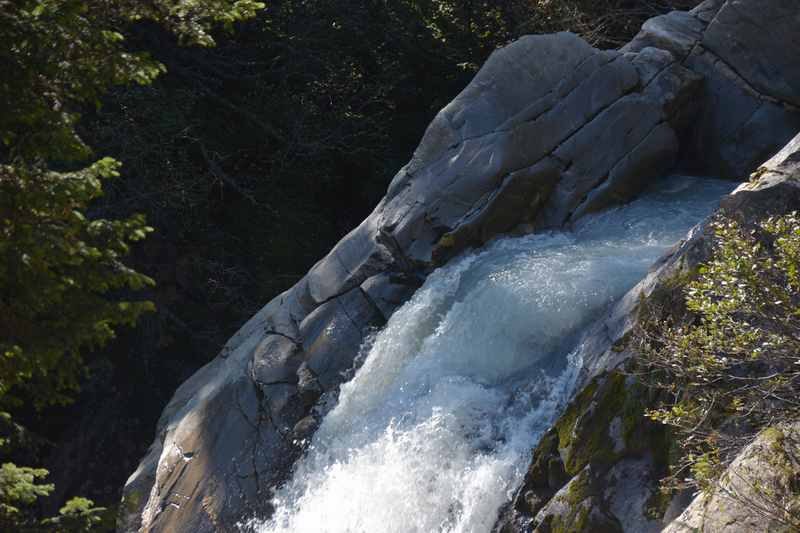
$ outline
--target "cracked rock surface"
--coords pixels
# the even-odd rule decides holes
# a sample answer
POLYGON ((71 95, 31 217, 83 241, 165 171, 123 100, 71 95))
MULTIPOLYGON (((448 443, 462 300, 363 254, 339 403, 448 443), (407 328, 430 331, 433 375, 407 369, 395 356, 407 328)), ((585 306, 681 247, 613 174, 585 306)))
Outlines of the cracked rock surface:
POLYGON ((684 66, 701 75, 704 81, 700 99, 703 105, 698 109, 691 135, 685 142, 690 156, 701 170, 724 177, 739 178, 746 175, 757 165, 771 156, 776 148, 790 139, 800 128, 800 63, 796 59, 800 50, 800 11, 792 0, 707 0, 689 13, 675 12, 652 19, 644 24, 642 30, 622 51, 639 51, 652 47, 670 51, 684 66))
POLYGON ((800 63, 786 58, 800 56, 795 0, 709 0, 690 13, 675 13, 649 21, 634 41, 619 51, 599 51, 571 33, 527 36, 493 53, 472 81, 432 122, 410 162, 398 172, 378 206, 297 284, 267 304, 230 339, 218 356, 178 388, 157 424, 155 441, 125 486, 119 531, 200 532, 234 530, 239 519, 270 514, 270 490, 288 477, 291 466, 356 363, 359 349, 370 330, 381 326, 423 281, 428 272, 468 247, 476 247, 501 234, 562 226, 614 203, 626 201, 687 157, 703 162, 705 171, 740 177, 778 150, 800 127, 796 104, 800 63), (787 37, 782 43, 764 43, 763 24, 779 27, 773 35, 787 37), (780 70, 752 67, 748 65, 780 65, 780 70), (744 49, 749 55, 745 66, 738 60, 744 49))

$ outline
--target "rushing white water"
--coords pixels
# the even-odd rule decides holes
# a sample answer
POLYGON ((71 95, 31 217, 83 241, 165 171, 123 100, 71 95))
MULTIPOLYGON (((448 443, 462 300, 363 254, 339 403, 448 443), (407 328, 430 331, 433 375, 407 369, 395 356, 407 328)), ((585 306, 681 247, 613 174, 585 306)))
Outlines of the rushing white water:
POLYGON ((719 198, 731 189, 731 183, 674 176, 631 204, 584 219, 571 231, 500 239, 476 253, 461 256, 431 274, 422 288, 398 311, 365 349, 366 359, 351 381, 342 386, 338 404, 328 413, 289 482, 275 493, 275 514, 269 522, 253 522, 246 528, 261 533, 296 532, 489 532, 502 505, 511 498, 522 479, 532 448, 571 396, 579 363, 572 356, 582 327, 636 283, 660 255, 714 208, 719 198))

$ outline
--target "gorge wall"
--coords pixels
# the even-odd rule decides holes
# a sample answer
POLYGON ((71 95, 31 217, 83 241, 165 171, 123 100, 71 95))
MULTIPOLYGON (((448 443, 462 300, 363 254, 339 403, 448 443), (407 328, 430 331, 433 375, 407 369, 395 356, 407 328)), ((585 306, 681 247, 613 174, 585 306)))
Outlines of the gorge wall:
MULTIPOLYGON (((599 51, 569 33, 525 37, 494 53, 465 90, 439 113, 426 132, 411 161, 396 175, 383 199, 368 218, 334 247, 299 283, 266 305, 229 341, 216 358, 183 384, 163 411, 151 449, 126 484, 120 520, 120 531, 226 531, 250 513, 270 514, 270 489, 285 480, 307 437, 311 435, 351 369, 367 331, 380 326, 419 287, 429 272, 466 248, 480 246, 498 234, 530 232, 567 225, 606 206, 631 199, 657 177, 668 174, 677 165, 708 174, 742 179, 785 144, 800 128, 800 12, 794 0, 708 0, 690 12, 677 12, 648 21, 634 40, 619 51, 599 51)), ((617 385, 603 374, 623 357, 608 347, 615 334, 605 334, 591 344, 585 383, 596 383, 577 398, 617 385)), ((562 487, 549 486, 537 507, 515 502, 516 516, 505 517, 508 527, 523 527, 562 487)), ((631 298, 626 298, 600 327, 623 332, 629 322, 631 298)), ((553 445, 546 435, 539 447, 553 445)))

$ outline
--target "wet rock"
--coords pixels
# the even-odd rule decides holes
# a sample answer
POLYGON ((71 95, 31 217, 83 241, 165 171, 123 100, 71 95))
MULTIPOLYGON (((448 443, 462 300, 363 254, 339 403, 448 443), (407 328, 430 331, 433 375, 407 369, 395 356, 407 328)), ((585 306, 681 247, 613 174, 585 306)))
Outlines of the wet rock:
POLYGON ((543 533, 587 532, 600 533, 622 533, 622 527, 618 520, 607 511, 608 503, 603 499, 601 480, 593 470, 591 466, 586 466, 582 471, 568 482, 537 514, 531 523, 532 531, 543 533))
POLYGON ((621 373, 613 372, 594 378, 573 400, 551 430, 542 439, 533 452, 532 462, 514 501, 501 517, 498 529, 505 533, 557 531, 627 531, 646 532, 660 530, 660 523, 647 514, 651 499, 656 495, 659 476, 665 474, 666 457, 665 434, 663 427, 644 418, 644 410, 650 401, 649 391, 621 373))
POLYGON ((298 392, 303 403, 307 408, 313 407, 324 391, 316 376, 306 363, 304 362, 297 371, 298 385, 298 392))
POLYGON ((421 285, 421 281, 418 277, 401 273, 382 273, 367 279, 361 284, 361 288, 372 304, 378 308, 384 319, 388 320, 397 308, 407 301, 417 288, 421 285))
POLYGON ((292 431, 292 438, 300 444, 304 444, 308 442, 319 425, 319 420, 313 416, 307 416, 299 421, 294 427, 292 431))
POLYGON ((354 288, 343 295, 320 306, 303 320, 300 326, 300 334, 303 341, 304 357, 322 387, 327 390, 342 382, 341 373, 350 368, 364 339, 366 329, 380 324, 384 321, 373 305, 359 288, 354 288))

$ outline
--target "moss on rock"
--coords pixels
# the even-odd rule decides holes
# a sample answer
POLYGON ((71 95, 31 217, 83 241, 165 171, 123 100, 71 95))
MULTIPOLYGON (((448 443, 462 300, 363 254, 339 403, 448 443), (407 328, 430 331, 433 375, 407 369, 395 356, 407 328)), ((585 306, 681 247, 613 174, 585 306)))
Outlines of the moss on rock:
POLYGON ((559 453, 559 437, 557 432, 551 429, 542 438, 534 451, 531 465, 526 474, 523 484, 523 489, 518 495, 514 505, 514 509, 525 516, 535 516, 544 505, 570 480, 570 476, 565 471, 563 462, 559 453))
POLYGON ((564 487, 558 493, 548 505, 539 518, 535 531, 539 533, 572 533, 585 532, 622 533, 623 529, 618 520, 609 512, 601 494, 599 481, 591 467, 587 466, 564 487))
POLYGON ((648 391, 632 378, 616 371, 596 378, 575 398, 555 426, 559 439, 559 449, 567 474, 576 475, 586 464, 611 464, 623 456, 656 447, 660 449, 663 445, 663 429, 645 418, 644 411, 649 402, 648 391))
MULTIPOLYGON (((550 431, 545 434, 534 451, 532 461, 514 505, 517 516, 528 517, 536 524, 536 531, 547 532, 596 531, 611 532, 623 530, 605 499, 603 488, 608 482, 606 473, 619 462, 630 458, 647 457, 653 459, 641 464, 649 464, 653 481, 659 479, 666 471, 669 442, 663 426, 647 419, 643 412, 655 403, 649 391, 633 377, 617 370, 600 375, 591 381, 578 393, 550 431)), ((670 499, 653 497, 644 506, 651 509, 646 518, 659 519, 670 499)))

